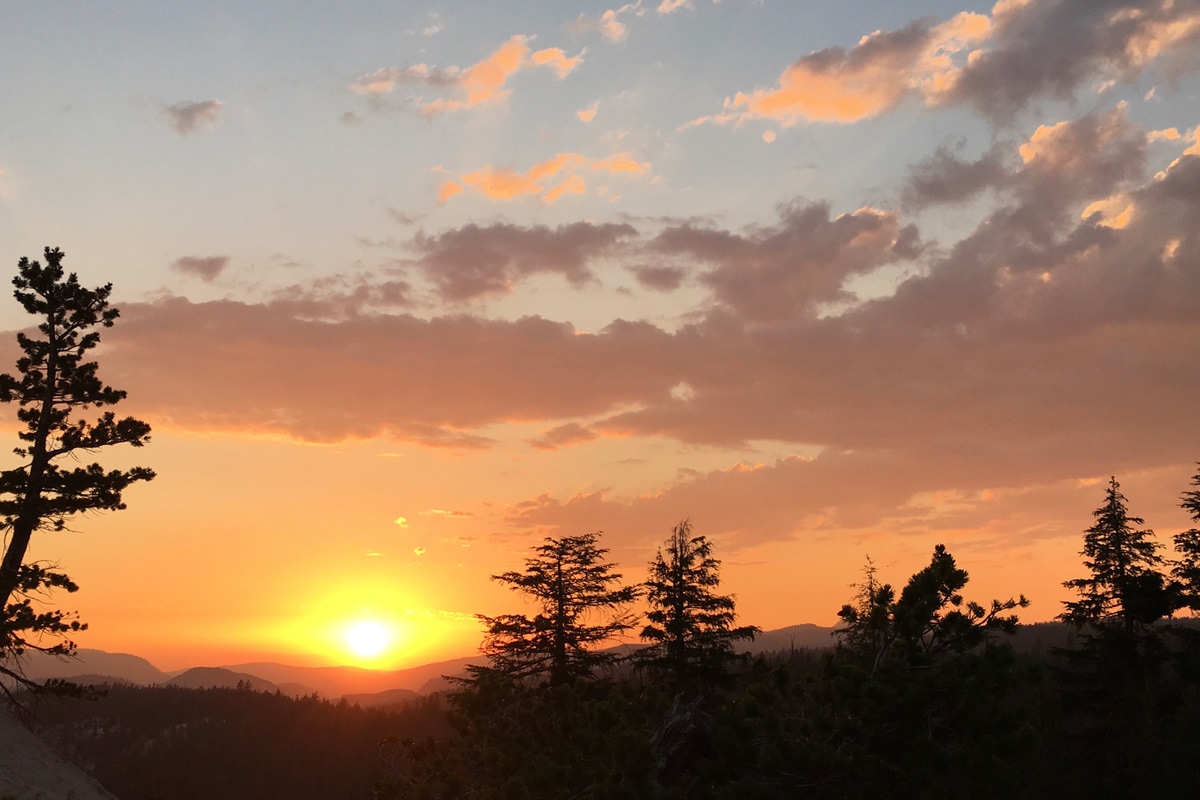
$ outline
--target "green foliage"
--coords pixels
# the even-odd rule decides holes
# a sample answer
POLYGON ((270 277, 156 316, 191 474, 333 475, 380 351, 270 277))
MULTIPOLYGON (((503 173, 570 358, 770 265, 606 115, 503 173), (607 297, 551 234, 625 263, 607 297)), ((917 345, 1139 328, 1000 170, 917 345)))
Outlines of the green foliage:
POLYGON ((16 334, 23 355, 16 363, 17 375, 0 374, 0 402, 17 403, 17 418, 24 428, 17 433, 23 444, 13 450, 23 463, 0 472, 0 523, 6 538, 0 569, 0 672, 25 684, 16 661, 28 648, 68 656, 75 647, 66 635, 85 627, 69 613, 39 609, 52 590, 76 591, 77 585, 48 565, 24 561, 33 534, 40 530, 62 531, 71 517, 84 512, 124 509, 122 492, 133 483, 152 479, 155 473, 144 467, 107 471, 97 463, 66 468, 59 461, 77 462, 80 454, 123 443, 139 448, 149 440, 149 425, 130 416, 119 420, 110 410, 91 420, 77 418, 78 413, 118 403, 126 393, 105 385, 97 375, 98 365, 85 357, 101 340, 97 327, 110 327, 120 313, 108 304, 111 284, 92 290, 80 285, 75 274, 64 277, 61 250, 45 248, 45 265, 22 257, 14 281, 16 300, 38 320, 37 335, 16 334))
POLYGON ((752 640, 760 630, 753 626, 734 627, 736 619, 734 598, 718 594, 720 561, 712 555, 712 544, 704 535, 692 536, 690 521, 684 520, 675 526, 664 550, 660 547, 649 569, 649 577, 644 585, 650 609, 641 638, 653 644, 638 651, 634 657, 638 665, 670 676, 671 683, 677 689, 708 684, 722 676, 728 663, 735 658, 733 643, 738 640, 752 640))
POLYGON ((577 679, 593 677, 598 668, 616 662, 615 654, 598 651, 597 647, 633 627, 632 618, 623 608, 637 597, 636 588, 620 585, 621 575, 613 571, 614 565, 603 559, 608 550, 598 546, 599 532, 545 540, 525 562, 525 572, 512 571, 491 577, 536 601, 540 610, 534 617, 513 613, 494 617, 478 615, 487 628, 481 651, 490 658, 492 668, 511 678, 545 679, 555 686, 577 679))

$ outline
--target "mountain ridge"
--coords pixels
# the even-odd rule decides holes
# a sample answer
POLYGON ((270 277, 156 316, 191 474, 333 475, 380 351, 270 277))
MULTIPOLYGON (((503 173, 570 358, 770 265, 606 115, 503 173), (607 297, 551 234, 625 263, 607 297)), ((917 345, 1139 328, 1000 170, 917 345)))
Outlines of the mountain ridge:
MULTIPOLYGON (((93 649, 79 649, 76 658, 66 660, 37 654, 24 662, 26 675, 34 680, 87 678, 86 682, 123 681, 141 685, 236 686, 240 680, 261 691, 279 691, 292 696, 314 693, 329 699, 345 698, 363 705, 392 701, 409 693, 415 696, 446 689, 449 685, 445 678, 464 674, 468 666, 485 664, 481 655, 465 656, 394 670, 373 670, 355 666, 296 666, 273 662, 253 662, 206 667, 196 667, 170 672, 162 671, 140 656, 93 649)), ((737 650, 753 654, 801 649, 822 649, 834 646, 833 627, 802 623, 760 633, 753 642, 739 642, 737 650)), ((1062 622, 1024 624, 1009 641, 1020 651, 1039 651, 1068 645, 1072 633, 1062 622)), ((624 644, 619 649, 633 649, 636 645, 624 644)))

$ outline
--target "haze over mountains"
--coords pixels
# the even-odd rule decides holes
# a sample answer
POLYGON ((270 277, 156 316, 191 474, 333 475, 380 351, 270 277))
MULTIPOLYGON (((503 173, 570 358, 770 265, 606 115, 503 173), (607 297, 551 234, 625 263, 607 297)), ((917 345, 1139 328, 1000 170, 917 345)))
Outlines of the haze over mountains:
MULTIPOLYGON (((447 676, 463 675, 468 665, 485 663, 478 654, 396 670, 374 670, 351 666, 304 667, 268 662, 196 667, 165 673, 145 659, 135 655, 80 648, 75 659, 62 660, 34 653, 25 663, 26 675, 37 680, 56 678, 85 683, 124 681, 140 685, 165 685, 195 688, 247 686, 256 691, 279 692, 291 696, 319 695, 331 700, 342 698, 365 707, 401 703, 416 696, 452 688, 447 676)), ((753 642, 738 644, 741 651, 751 653, 777 652, 797 648, 823 649, 834 645, 833 628, 804 623, 760 633, 753 642)), ((1068 646, 1073 632, 1060 623, 1036 623, 1022 626, 1010 642, 1021 652, 1068 646)))
MULTIPOLYGON (((481 656, 469 656, 398 670, 373 670, 350 666, 306 667, 267 662, 197 667, 171 672, 160 670, 147 660, 135 655, 92 649, 79 649, 76 658, 65 660, 34 654, 25 663, 26 675, 37 680, 55 678, 95 683, 119 680, 141 685, 168 685, 195 688, 248 686, 252 689, 301 696, 315 693, 330 699, 344 698, 364 706, 400 702, 417 695, 445 689, 450 685, 444 676, 462 675, 468 665, 484 663, 481 656)), ((799 624, 763 633, 741 649, 752 653, 800 648, 822 648, 832 645, 831 629, 811 624, 799 624)))

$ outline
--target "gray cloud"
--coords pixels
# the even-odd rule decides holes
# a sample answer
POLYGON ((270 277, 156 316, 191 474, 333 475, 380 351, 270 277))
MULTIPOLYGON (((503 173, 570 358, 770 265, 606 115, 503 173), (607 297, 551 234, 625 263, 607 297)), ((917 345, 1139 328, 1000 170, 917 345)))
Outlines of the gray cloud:
POLYGON ((1133 81, 1157 59, 1195 59, 1200 38, 1200 4, 1192 0, 1042 0, 1018 5, 995 17, 994 45, 985 48, 963 68, 952 90, 943 98, 945 102, 970 104, 995 121, 1010 119, 1035 98, 1069 99, 1077 88, 1096 77, 1133 81))
POLYGON ((228 256, 218 256, 198 257, 186 256, 173 261, 172 268, 180 272, 198 277, 205 282, 210 282, 217 278, 227 266, 230 259, 228 256))
POLYGON ((812 313, 818 303, 848 299, 843 287, 846 278, 868 272, 887 264, 910 259, 919 254, 919 237, 914 227, 901 225, 896 214, 866 208, 831 219, 829 205, 822 203, 798 203, 782 207, 778 224, 761 228, 746 234, 689 225, 667 228, 654 239, 650 248, 662 254, 706 263, 712 266, 700 279, 712 288, 717 299, 744 319, 756 321, 778 320, 800 313, 812 313))
POLYGON ((637 231, 629 224, 597 224, 579 222, 551 229, 545 226, 523 227, 507 224, 480 226, 473 224, 432 236, 418 234, 411 243, 420 253, 417 264, 445 301, 464 301, 491 294, 506 294, 517 280, 539 273, 558 273, 575 285, 582 285, 593 279, 588 263, 590 259, 608 252, 624 238, 635 236, 637 231))
POLYGON ((181 135, 186 136, 208 126, 216 124, 224 106, 221 100, 211 99, 205 101, 164 105, 163 109, 167 116, 173 129, 181 135))

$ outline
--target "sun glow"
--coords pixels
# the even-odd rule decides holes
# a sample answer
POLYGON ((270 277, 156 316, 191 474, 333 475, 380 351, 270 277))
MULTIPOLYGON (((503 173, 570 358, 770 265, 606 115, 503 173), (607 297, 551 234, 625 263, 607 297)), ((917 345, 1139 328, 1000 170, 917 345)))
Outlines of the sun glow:
POLYGON ((385 624, 372 620, 363 620, 353 624, 346 629, 344 637, 346 644, 352 653, 361 659, 372 659, 381 655, 387 650, 392 643, 392 633, 385 624))

